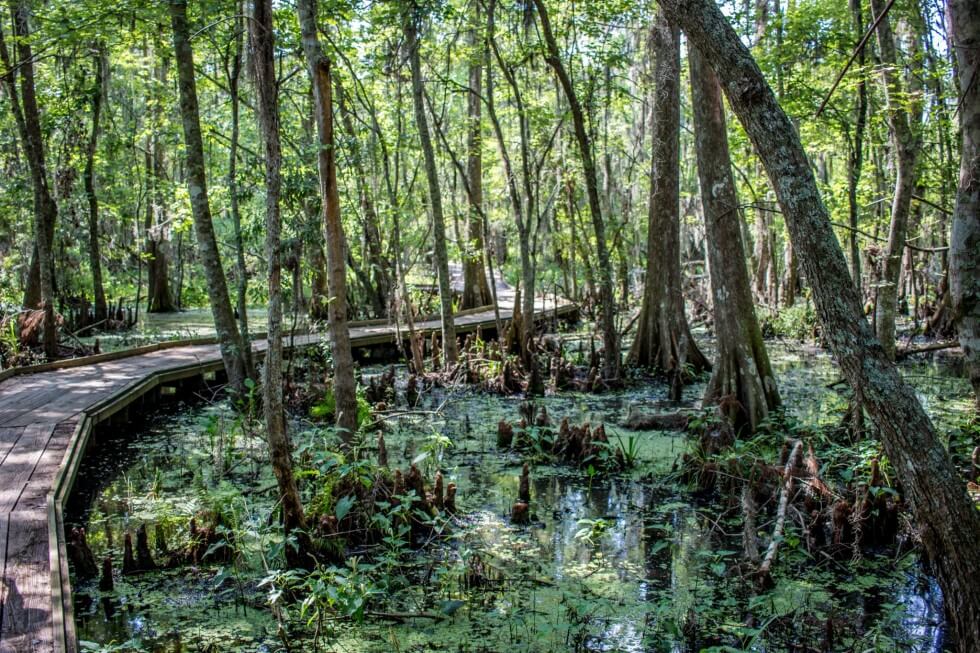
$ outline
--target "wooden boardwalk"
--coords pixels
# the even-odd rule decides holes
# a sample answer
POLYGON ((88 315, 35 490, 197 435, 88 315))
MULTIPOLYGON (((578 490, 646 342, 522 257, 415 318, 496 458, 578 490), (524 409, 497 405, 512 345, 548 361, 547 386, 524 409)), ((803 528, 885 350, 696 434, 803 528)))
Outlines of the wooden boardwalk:
MULTIPOLYGON (((0 380, 0 582, 0 653, 46 652, 75 652, 76 648, 61 510, 70 491, 94 425, 128 408, 135 401, 151 403, 159 386, 212 372, 223 368, 216 343, 190 343, 149 347, 133 354, 115 354, 70 361, 30 374, 19 374, 0 380)), ((396 342, 394 326, 376 322, 352 324, 351 337, 355 349, 396 342)), ((495 327, 492 308, 460 313, 456 320, 458 333, 495 327)), ((576 310, 571 304, 540 305, 536 317, 571 314, 576 310)), ((298 348, 319 342, 324 335, 297 336, 293 344, 298 348)), ((427 334, 441 329, 438 320, 418 322, 416 327, 427 334)), ((501 319, 511 318, 511 306, 501 305, 501 319)), ((263 339, 252 344, 260 353, 268 344, 263 339)))

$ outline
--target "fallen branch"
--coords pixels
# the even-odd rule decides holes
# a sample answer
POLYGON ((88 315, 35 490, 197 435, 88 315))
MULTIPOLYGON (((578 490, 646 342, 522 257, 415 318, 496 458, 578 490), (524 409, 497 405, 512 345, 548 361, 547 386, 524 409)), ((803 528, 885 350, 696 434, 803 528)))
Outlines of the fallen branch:
POLYGON ((680 431, 686 430, 688 426, 690 419, 689 415, 679 412, 652 414, 647 414, 635 413, 631 411, 627 418, 621 426, 630 430, 647 430, 680 431))
POLYGON ((761 583, 768 584, 770 580, 770 570, 775 558, 779 545, 782 540, 783 531, 785 526, 786 514, 793 486, 794 468, 798 466, 802 452, 802 441, 797 440, 787 461, 783 473, 784 482, 781 491, 772 537, 762 562, 759 567, 758 574, 761 583))
POLYGON ((900 360, 904 358, 918 354, 956 348, 960 345, 958 341, 941 341, 917 347, 909 347, 901 349, 896 352, 896 360, 900 360))

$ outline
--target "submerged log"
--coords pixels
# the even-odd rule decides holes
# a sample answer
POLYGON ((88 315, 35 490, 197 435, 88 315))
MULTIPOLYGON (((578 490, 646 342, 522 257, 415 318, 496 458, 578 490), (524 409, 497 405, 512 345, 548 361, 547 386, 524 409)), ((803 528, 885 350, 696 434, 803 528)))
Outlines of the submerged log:
POLYGON ((630 412, 622 427, 632 430, 651 430, 674 431, 683 431, 687 429, 690 421, 690 416, 686 414, 678 412, 651 414, 646 414, 634 412, 631 407, 630 412))

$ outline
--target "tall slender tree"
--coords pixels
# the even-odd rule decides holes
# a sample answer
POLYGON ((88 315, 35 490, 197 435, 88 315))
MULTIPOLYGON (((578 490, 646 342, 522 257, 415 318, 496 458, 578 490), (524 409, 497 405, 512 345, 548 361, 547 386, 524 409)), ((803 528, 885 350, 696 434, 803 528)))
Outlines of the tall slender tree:
POLYGON ((921 142, 915 126, 918 121, 905 93, 898 66, 898 58, 894 35, 889 17, 883 14, 885 6, 884 0, 871 0, 872 19, 880 18, 876 30, 877 39, 881 61, 887 112, 896 176, 891 212, 891 219, 884 264, 884 272, 881 280, 876 308, 876 331, 888 356, 894 359, 896 346, 895 337, 895 327, 902 262, 906 243, 911 202, 915 185, 917 160, 921 142))
POLYGON ((268 346, 265 358, 263 380, 263 409, 271 462, 277 480, 285 537, 294 539, 296 546, 285 546, 287 563, 292 567, 311 567, 312 541, 307 533, 304 509, 293 472, 291 443, 288 435, 283 401, 282 274, 281 210, 280 206, 282 153, 281 149, 272 0, 255 0, 248 25, 249 41, 257 98, 256 111, 264 148, 266 231, 265 247, 268 269, 268 346))
POLYGON ((102 105, 107 92, 107 73, 108 63, 104 43, 95 43, 93 57, 94 76, 91 94, 92 115, 90 135, 87 143, 83 176, 83 182, 88 205, 89 263, 92 277, 94 313, 96 322, 102 322, 108 318, 108 310, 102 272, 102 258, 100 241, 99 204, 95 181, 95 162, 101 125, 102 105))
POLYGON ((318 21, 316 0, 299 0, 297 4, 303 47, 312 84, 318 140, 318 162, 324 233, 326 238, 328 277, 331 296, 329 311, 334 370, 333 388, 336 401, 336 423, 345 441, 349 443, 357 430, 357 409, 356 386, 347 318, 347 312, 344 245, 345 241, 340 211, 340 203, 336 172, 336 147, 334 137, 331 71, 330 60, 322 53, 317 30, 318 21))
POLYGON ((798 133, 778 102, 748 50, 713 0, 660 0, 669 18, 675 22, 718 74, 724 90, 765 167, 780 204, 792 240, 797 247, 824 330, 824 336, 851 387, 858 388, 865 409, 877 427, 886 452, 918 522, 923 544, 943 591, 946 608, 960 651, 973 651, 980 648, 980 584, 975 582, 976 569, 980 568, 980 518, 933 425, 910 387, 905 383, 875 337, 863 313, 862 304, 849 275, 846 260, 835 235, 798 133))
POLYGON ((58 212, 58 207, 50 191, 39 107, 36 93, 34 67, 35 60, 30 37, 30 7, 26 0, 10 0, 9 5, 12 17, 15 42, 13 61, 0 29, 0 55, 4 69, 3 78, 10 99, 10 103, 27 158, 32 180, 34 197, 34 249, 24 301, 25 306, 33 309, 40 308, 44 314, 42 338, 45 355, 52 360, 58 353, 54 308, 54 282, 53 259, 54 233, 58 212), (19 90, 16 83, 18 76, 20 81, 19 90))
POLYGON ((444 362, 448 366, 455 364, 458 356, 448 260, 448 254, 441 192, 435 155, 426 115, 420 53, 419 30, 423 12, 415 0, 410 0, 403 16, 404 30, 411 73, 413 102, 417 131, 423 154, 425 171, 428 184, 428 192, 434 244, 433 251, 435 264, 437 269, 441 310, 444 362))
POLYGON ((972 0, 949 0, 948 9, 952 47, 956 55, 961 96, 958 107, 962 143, 959 185, 956 200, 950 245, 950 282, 955 321, 976 400, 976 411, 980 413, 980 163, 980 6, 972 0))
POLYGON ((598 181, 591 139, 586 124, 585 114, 572 80, 563 62, 552 28, 544 0, 534 0, 541 26, 546 49, 545 60, 553 69, 568 102, 585 177, 587 195, 596 243, 596 255, 598 259, 602 330, 604 351, 603 362, 603 376, 607 382, 617 383, 620 378, 619 334, 616 327, 612 267, 606 236, 606 227, 601 207, 598 181))
POLYGON ((680 126, 680 43, 679 30, 668 23, 662 12, 658 10, 651 31, 654 62, 654 84, 652 110, 650 114, 652 146, 645 285, 636 333, 628 359, 635 365, 658 369, 676 378, 675 393, 679 391, 681 378, 690 371, 697 373, 710 368, 710 364, 691 334, 686 317, 681 275, 680 254, 679 142, 680 126))
POLYGON ((695 135, 695 144, 701 200, 704 215, 718 355, 704 398, 706 404, 719 403, 736 428, 753 431, 780 402, 774 377, 755 311, 740 230, 739 207, 732 172, 722 91, 715 73, 704 60, 696 46, 688 48, 695 135), (731 397, 736 401, 723 401, 731 397))
POLYGON ((204 271, 209 300, 226 373, 232 390, 240 396, 244 396, 247 368, 244 351, 246 345, 237 329, 215 236, 207 187, 207 180, 197 95, 193 53, 190 40, 186 0, 170 0, 172 30, 178 73, 178 86, 186 154, 186 179, 202 266, 204 271))
POLYGON ((466 246, 464 250, 463 273, 463 294, 461 300, 461 308, 466 309, 493 303, 483 263, 484 242, 482 205, 483 201, 482 112, 483 47, 479 34, 481 19, 480 0, 472 0, 470 12, 471 24, 467 31, 467 46, 469 89, 467 96, 467 169, 469 210, 466 225, 466 246))

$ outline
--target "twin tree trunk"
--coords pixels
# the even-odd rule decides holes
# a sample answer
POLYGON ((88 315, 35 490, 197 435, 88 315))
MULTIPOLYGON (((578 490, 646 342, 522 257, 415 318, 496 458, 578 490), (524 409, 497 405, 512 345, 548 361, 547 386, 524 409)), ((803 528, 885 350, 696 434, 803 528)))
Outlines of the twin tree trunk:
MULTIPOLYGON (((887 15, 878 24, 877 33, 885 91, 886 104, 896 172, 895 190, 891 210, 891 221, 884 267, 876 305, 876 325, 877 335, 890 359, 895 357, 895 329, 900 275, 908 228, 908 221, 915 180, 915 169, 920 140, 913 131, 912 110, 907 108, 908 98, 904 95, 897 65, 897 58, 894 36, 887 15)), ((880 0, 871 0, 873 18, 877 18, 884 10, 884 2, 880 0)))
POLYGON ((570 77, 562 61, 556 40, 552 31, 544 0, 534 0, 538 13, 547 50, 545 58, 554 71, 568 102, 584 171, 587 194, 596 242, 596 252, 599 270, 600 300, 602 307, 601 321, 604 347, 603 362, 603 376, 607 381, 616 382, 620 380, 620 361, 618 333, 615 322, 615 304, 611 263, 606 237, 605 222, 602 214, 597 176, 591 142, 586 125, 584 112, 570 77))
POLYGON ((34 194, 34 229, 35 245, 24 302, 25 307, 44 311, 42 339, 45 354, 50 361, 58 355, 54 310, 53 246, 57 207, 49 189, 39 108, 37 102, 34 75, 34 57, 31 46, 29 25, 30 11, 28 3, 23 0, 11 0, 9 5, 13 20, 17 67, 12 65, 6 44, 0 30, 0 54, 6 73, 4 78, 18 130, 22 140, 31 174, 34 194), (19 98, 15 79, 18 74, 20 78, 19 98))
POLYGON ((356 386, 347 317, 347 298, 345 271, 344 238, 336 173, 336 151, 333 127, 332 91, 330 62, 322 52, 317 31, 317 8, 315 0, 300 0, 297 5, 303 45, 312 84, 318 139, 318 164, 324 233, 326 240, 328 280, 331 297, 328 309, 334 371, 333 389, 336 402, 336 424, 345 443, 350 444, 357 427, 357 409, 356 386))
POLYGON ((741 121, 767 171, 812 291, 827 341, 851 387, 858 390, 864 407, 877 427, 893 469, 918 522, 924 548, 943 591, 947 614, 962 652, 980 650, 980 583, 975 582, 976 569, 980 569, 980 518, 928 416, 878 342, 863 315, 862 307, 799 137, 750 54, 713 0, 661 0, 661 6, 715 70, 724 72, 720 80, 732 106, 741 121))
POLYGON ((963 95, 958 109, 962 136, 960 178, 954 213, 951 239, 950 280, 954 317, 976 400, 976 410, 980 414, 980 262, 977 257, 980 252, 980 82, 980 6, 973 0, 950 0, 948 6, 953 48, 957 57, 960 88, 963 95))
POLYGON ((417 131, 423 153, 433 227, 434 257, 437 270, 441 309, 444 362, 447 368, 455 364, 458 356, 454 321, 443 208, 435 156, 425 112, 418 32, 421 12, 414 4, 404 17, 404 29, 411 71, 413 100, 417 131))
MULTIPOLYGON (((680 261, 679 171, 680 94, 680 47, 679 30, 667 22, 662 12, 658 11, 652 30, 653 55, 655 60, 653 105, 651 115, 652 148, 645 287, 636 333, 629 355, 630 364, 657 369, 680 381, 689 372, 698 373, 711 367, 692 336, 686 319, 680 261)), ((675 394, 681 384, 674 382, 675 394)))
POLYGON ((739 207, 732 174, 722 91, 715 74, 694 46, 689 48, 689 57, 697 164, 706 231, 718 356, 704 398, 704 404, 717 403, 736 428, 752 431, 779 405, 779 396, 755 311, 740 229, 739 207))
POLYGON ((231 389, 239 396, 244 396, 247 370, 245 351, 246 344, 237 330, 217 245, 209 202, 195 76, 194 63, 186 12, 186 0, 171 0, 171 14, 181 111, 186 153, 186 176, 197 240, 211 308, 223 361, 231 389))

